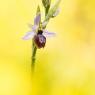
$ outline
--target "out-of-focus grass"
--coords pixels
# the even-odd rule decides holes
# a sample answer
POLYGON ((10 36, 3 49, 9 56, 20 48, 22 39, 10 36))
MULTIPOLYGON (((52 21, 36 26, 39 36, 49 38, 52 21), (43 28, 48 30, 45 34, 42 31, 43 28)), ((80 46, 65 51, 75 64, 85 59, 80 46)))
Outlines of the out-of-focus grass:
POLYGON ((93 0, 62 0, 60 7, 61 10, 60 15, 50 21, 47 27, 49 31, 54 31, 57 33, 56 37, 48 39, 47 37, 47 43, 45 48, 40 50, 38 50, 36 64, 35 73, 33 77, 31 75, 31 68, 30 66, 31 62, 30 57, 31 59, 31 40, 27 41, 24 41, 21 39, 24 34, 28 31, 29 31, 29 27, 26 25, 29 23, 33 23, 33 19, 35 15, 37 6, 40 2, 40 7, 41 5, 41 0, 4 0, 0 1, 0 95, 55 95, 95 95, 95 90, 94 92, 95 84, 95 11, 94 13, 95 7, 95 1, 93 0))

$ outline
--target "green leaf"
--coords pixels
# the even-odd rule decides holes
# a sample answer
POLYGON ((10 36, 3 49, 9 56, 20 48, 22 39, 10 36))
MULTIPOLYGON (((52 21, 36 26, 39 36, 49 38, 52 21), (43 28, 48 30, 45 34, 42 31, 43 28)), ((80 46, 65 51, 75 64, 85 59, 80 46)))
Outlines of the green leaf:
POLYGON ((50 7, 51 1, 52 0, 42 0, 43 5, 45 9, 45 17, 47 15, 50 7))
POLYGON ((50 18, 55 17, 53 15, 56 11, 58 8, 61 1, 62 0, 58 0, 54 5, 49 11, 45 19, 45 21, 48 21, 50 18))
POLYGON ((49 5, 50 7, 51 1, 51 0, 42 0, 43 5, 46 9, 49 5))

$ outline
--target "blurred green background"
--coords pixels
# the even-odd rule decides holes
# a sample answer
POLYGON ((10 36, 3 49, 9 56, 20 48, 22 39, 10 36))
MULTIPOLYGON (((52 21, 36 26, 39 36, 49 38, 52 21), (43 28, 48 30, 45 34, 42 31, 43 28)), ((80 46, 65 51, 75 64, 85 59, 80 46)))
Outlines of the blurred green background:
MULTIPOLYGON (((35 71, 35 73, 32 77, 31 70, 31 53, 32 41, 30 40, 26 41, 22 40, 23 35, 25 35, 25 33, 31 29, 28 27, 28 23, 33 24, 33 20, 35 16, 37 5, 40 4, 41 10, 43 11, 41 0, 0 0, 0 95, 95 95, 95 1, 93 0, 62 0, 60 6, 61 11, 59 15, 55 18, 50 20, 50 21, 47 27, 48 30, 56 32, 57 36, 49 39, 47 38, 46 48, 37 51, 37 57, 35 71)), ((42 12, 42 16, 45 16, 44 15, 42 12)), ((52 2, 53 5, 54 0, 52 2)))

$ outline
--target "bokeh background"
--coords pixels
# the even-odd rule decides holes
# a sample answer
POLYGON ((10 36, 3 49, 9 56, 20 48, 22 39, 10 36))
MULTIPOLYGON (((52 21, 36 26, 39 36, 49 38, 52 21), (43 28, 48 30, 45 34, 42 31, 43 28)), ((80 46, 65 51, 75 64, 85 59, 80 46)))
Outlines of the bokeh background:
MULTIPOLYGON (((45 48, 37 51, 37 57, 35 71, 34 75, 31 74, 31 53, 32 41, 30 40, 26 41, 22 40, 23 35, 25 35, 25 33, 31 29, 28 27, 28 23, 33 24, 33 19, 35 16, 37 5, 39 4, 41 8, 42 12, 42 16, 44 17, 43 8, 41 2, 41 0, 0 0, 0 95, 95 95, 95 1, 93 0, 62 0, 60 4, 61 13, 55 18, 50 20, 50 21, 47 27, 48 30, 56 32, 56 37, 51 38, 47 38, 47 43, 45 48)), ((52 4, 53 4, 55 0, 52 0, 52 4)))

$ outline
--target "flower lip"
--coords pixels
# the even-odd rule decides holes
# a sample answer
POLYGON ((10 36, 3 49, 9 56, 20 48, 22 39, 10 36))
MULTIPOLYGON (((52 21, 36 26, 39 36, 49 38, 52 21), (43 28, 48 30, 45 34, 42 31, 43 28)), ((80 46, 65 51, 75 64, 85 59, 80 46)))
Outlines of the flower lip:
POLYGON ((46 37, 41 34, 36 34, 38 35, 35 35, 33 39, 35 44, 38 49, 40 48, 44 48, 46 43, 46 37))

